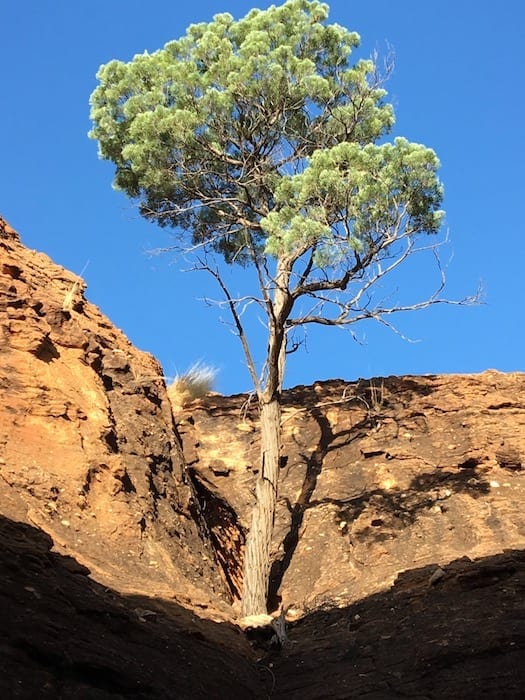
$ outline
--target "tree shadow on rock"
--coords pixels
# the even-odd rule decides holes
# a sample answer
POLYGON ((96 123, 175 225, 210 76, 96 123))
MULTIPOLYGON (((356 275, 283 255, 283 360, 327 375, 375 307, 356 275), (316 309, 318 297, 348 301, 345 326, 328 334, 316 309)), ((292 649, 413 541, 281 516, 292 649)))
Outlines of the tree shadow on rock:
POLYGON ((423 397, 428 396, 434 392, 434 382, 439 379, 438 375, 428 375, 419 376, 390 376, 380 380, 391 394, 407 393, 413 396, 419 396, 423 397))
POLYGON ((413 525, 421 514, 436 506, 444 512, 448 509, 447 500, 455 494, 466 494, 473 498, 478 498, 490 492, 490 484, 484 477, 471 468, 455 471, 437 467, 433 472, 416 475, 406 489, 392 488, 373 488, 349 499, 327 498, 311 502, 311 507, 327 503, 338 506, 337 517, 339 521, 354 522, 368 508, 372 506, 377 516, 371 521, 371 525, 356 533, 373 541, 381 541, 393 535, 392 530, 387 536, 380 528, 387 523, 391 525, 397 523, 399 529, 413 525))
MULTIPOLYGON (((268 599, 270 608, 276 608, 279 603, 278 591, 297 548, 306 511, 314 507, 330 504, 337 507, 337 522, 353 523, 367 509, 373 506, 378 516, 372 519, 371 525, 356 534, 374 541, 382 541, 395 536, 395 531, 414 524, 421 514, 436 506, 446 509, 446 502, 452 494, 464 493, 474 498, 490 493, 490 483, 477 471, 478 461, 473 457, 453 469, 437 467, 431 472, 416 475, 407 488, 369 488, 349 498, 330 497, 319 499, 312 498, 326 457, 332 450, 345 448, 353 442, 367 437, 377 424, 386 417, 384 410, 388 408, 388 397, 384 397, 374 408, 375 393, 380 384, 362 380, 356 384, 358 392, 349 397, 347 401, 359 401, 367 408, 364 418, 349 428, 335 432, 321 406, 314 406, 308 413, 314 418, 320 431, 320 438, 314 451, 309 455, 302 455, 306 470, 301 490, 295 504, 285 501, 290 514, 290 527, 282 543, 282 555, 274 561, 271 568, 268 599), (383 527, 386 523, 390 526, 387 533, 383 527)), ((392 377, 383 381, 389 382, 388 391, 402 390, 412 394, 426 395, 432 391, 427 381, 418 382, 416 378, 406 377, 402 378, 392 377)))
POLYGON ((352 442, 365 437, 370 427, 370 418, 366 418, 350 428, 334 433, 330 422, 320 407, 314 406, 308 414, 315 419, 320 431, 320 438, 316 448, 310 455, 302 455, 306 468, 305 475, 300 493, 295 504, 286 502, 290 515, 290 528, 282 543, 283 555, 272 563, 269 581, 269 607, 276 607, 278 600, 278 591, 280 587, 285 573, 296 550, 305 513, 310 508, 319 503, 312 500, 326 455, 333 449, 339 449, 348 445, 352 442))

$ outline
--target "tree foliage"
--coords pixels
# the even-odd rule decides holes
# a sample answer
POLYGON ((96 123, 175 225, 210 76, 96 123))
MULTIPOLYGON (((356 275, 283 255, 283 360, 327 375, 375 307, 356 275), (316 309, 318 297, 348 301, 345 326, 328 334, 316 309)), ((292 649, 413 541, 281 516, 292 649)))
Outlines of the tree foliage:
MULTIPOLYGON (((439 162, 433 150, 401 138, 385 141, 395 122, 375 60, 354 60, 360 36, 340 26, 327 23, 328 6, 315 0, 288 0, 284 4, 250 12, 237 21, 228 13, 216 15, 211 22, 191 25, 184 36, 152 54, 136 55, 129 63, 114 60, 99 69, 99 84, 91 96, 92 137, 98 140, 100 156, 116 164, 114 185, 136 201, 144 218, 175 229, 182 249, 194 251, 199 266, 216 277, 239 335, 261 407, 262 453, 259 486, 250 535, 257 531, 265 541, 247 545, 247 568, 259 567, 266 586, 277 484, 280 428, 279 400, 291 330, 308 324, 345 325, 367 318, 382 320, 393 311, 421 308, 441 300, 438 294, 412 305, 387 307, 373 302, 373 287, 418 249, 418 242, 440 229, 442 189, 437 173, 439 162), (258 292, 252 298, 267 315, 268 344, 263 374, 256 370, 242 317, 243 300, 233 297, 211 255, 217 255, 228 263, 253 266, 258 292)), ((261 591, 244 608, 245 612, 262 612, 261 591)))
POLYGON ((434 232, 439 228, 441 188, 436 177, 437 159, 432 150, 397 138, 393 144, 374 145, 394 125, 393 108, 383 101, 384 95, 373 60, 352 61, 352 53, 359 44, 359 36, 339 26, 323 24, 329 9, 315 0, 290 0, 280 7, 252 11, 238 22, 229 14, 216 15, 212 22, 191 25, 185 36, 153 54, 137 55, 131 62, 111 61, 98 72, 99 85, 92 96, 93 137, 100 142, 100 155, 116 164, 115 186, 140 202, 140 211, 146 218, 189 232, 194 243, 208 243, 231 262, 247 263, 257 254, 301 256, 309 248, 316 248, 316 263, 340 261, 348 252, 376 250, 379 238, 390 234, 403 222, 415 232, 434 232))

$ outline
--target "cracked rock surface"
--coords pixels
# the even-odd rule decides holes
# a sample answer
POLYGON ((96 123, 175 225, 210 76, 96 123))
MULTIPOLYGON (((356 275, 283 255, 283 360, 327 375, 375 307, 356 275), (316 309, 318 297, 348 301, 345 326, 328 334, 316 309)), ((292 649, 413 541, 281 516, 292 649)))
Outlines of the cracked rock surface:
POLYGON ((0 219, 0 495, 3 515, 32 524, 51 536, 58 551, 74 555, 106 584, 139 593, 162 590, 168 595, 194 596, 203 603, 228 596, 195 499, 194 489, 185 474, 182 454, 159 364, 153 357, 136 349, 84 296, 84 281, 52 262, 47 256, 25 248, 6 222, 0 219))
MULTIPOLYGON (((283 415, 284 441, 278 507, 274 537, 273 591, 277 602, 301 612, 329 602, 342 606, 390 587, 401 571, 433 564, 444 565, 458 557, 486 557, 509 548, 520 548, 525 540, 525 512, 522 506, 525 488, 525 374, 488 371, 479 375, 393 377, 347 383, 337 380, 285 391, 283 415)), ((258 466, 258 416, 255 408, 246 407, 247 396, 209 398, 179 416, 179 429, 192 473, 219 501, 232 506, 241 535, 248 526, 254 480, 258 466)))

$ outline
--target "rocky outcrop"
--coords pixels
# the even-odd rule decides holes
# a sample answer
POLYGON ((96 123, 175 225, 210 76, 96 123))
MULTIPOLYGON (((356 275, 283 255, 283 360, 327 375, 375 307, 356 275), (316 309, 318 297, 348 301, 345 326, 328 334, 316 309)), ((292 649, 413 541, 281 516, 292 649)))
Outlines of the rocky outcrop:
MULTIPOLYGON (((466 556, 471 558, 484 557, 522 546, 525 540, 525 517, 522 505, 525 493, 525 374, 489 371, 480 375, 385 378, 351 383, 332 381, 293 389, 285 393, 283 416, 284 437, 279 499, 274 540, 273 594, 298 615, 320 605, 344 606, 391 586, 401 571, 433 564, 445 568, 449 561, 466 556)), ((223 543, 224 557, 233 551, 235 559, 248 524, 258 463, 258 416, 245 395, 227 398, 211 397, 178 417, 187 461, 197 483, 205 515, 209 510, 211 529, 223 543), (217 513, 226 513, 222 522, 217 513)))
POLYGON ((225 595, 226 591, 192 487, 187 477, 160 366, 153 357, 136 349, 85 297, 83 280, 53 263, 47 256, 25 248, 7 223, 0 219, 0 500, 3 516, 33 524, 51 536, 58 551, 76 556, 99 581, 126 591, 189 598, 204 605, 225 595))
POLYGON ((209 396, 172 412, 158 362, 137 349, 85 298, 83 280, 22 245, 17 234, 0 218, 0 647, 4 670, 0 677, 0 696, 24 698, 302 698, 519 698, 525 682, 525 574, 523 501, 525 496, 525 375, 491 371, 475 376, 392 377, 352 383, 331 381, 285 391, 283 410, 283 451, 271 586, 273 602, 287 609, 288 639, 280 650, 258 638, 254 650, 233 621, 242 581, 242 557, 259 457, 257 409, 248 396, 209 396))
POLYGON ((275 661, 272 669, 276 682, 272 698, 289 700, 341 698, 385 700, 397 698, 478 700, 482 698, 516 700, 522 698, 525 679, 524 589, 525 583, 525 555, 523 551, 509 551, 471 561, 467 557, 449 562, 443 578, 435 579, 435 566, 419 567, 399 574, 391 588, 367 597, 347 607, 319 606, 291 628, 288 650, 275 661))

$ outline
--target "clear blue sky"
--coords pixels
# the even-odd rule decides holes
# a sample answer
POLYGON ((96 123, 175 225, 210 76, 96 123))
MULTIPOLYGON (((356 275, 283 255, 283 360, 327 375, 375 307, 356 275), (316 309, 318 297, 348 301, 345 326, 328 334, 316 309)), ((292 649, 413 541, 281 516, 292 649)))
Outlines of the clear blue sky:
MULTIPOLYGON (((331 20, 361 34, 361 56, 366 58, 375 47, 384 55, 391 45, 397 58, 395 71, 387 86, 398 117, 394 133, 434 148, 441 159, 450 244, 442 256, 448 261, 448 297, 459 297, 474 292, 482 279, 487 304, 471 308, 439 307, 397 319, 400 329, 419 343, 409 343, 372 323, 354 328, 365 344, 355 343, 344 331, 328 328, 308 336, 308 351, 290 357, 287 386, 335 377, 348 379, 395 374, 477 372, 491 367, 504 371, 525 370, 524 289, 524 82, 524 47, 525 5, 519 0, 443 0, 436 4, 417 0, 331 1, 331 20)), ((22 235, 23 241, 78 274, 86 267, 87 294, 138 347, 157 356, 169 377, 199 359, 219 367, 218 390, 227 394, 251 388, 236 338, 218 321, 217 312, 198 300, 215 292, 202 274, 181 272, 185 262, 146 253, 168 242, 166 233, 141 220, 129 201, 111 189, 112 166, 97 159, 97 145, 86 137, 90 127, 88 101, 99 65, 113 58, 128 60, 136 53, 152 51, 183 34, 189 23, 211 19, 216 12, 228 11, 240 18, 253 6, 268 7, 267 0, 204 0, 191 3, 173 0, 22 0, 0 3, 2 94, 0 118, 0 212, 22 235)), ((428 269, 408 271, 403 283, 417 300, 429 289, 428 269)))

